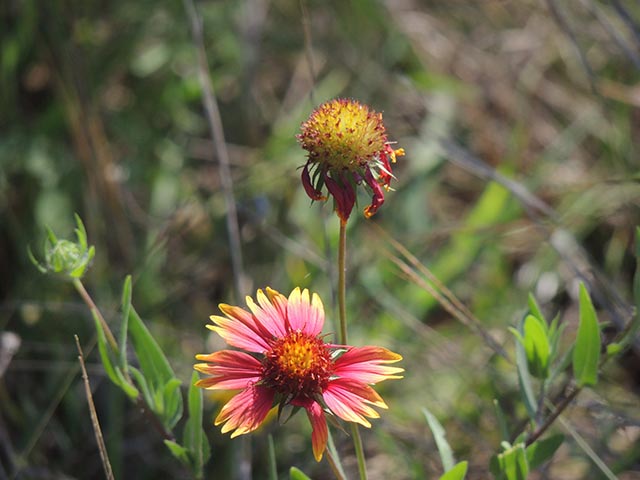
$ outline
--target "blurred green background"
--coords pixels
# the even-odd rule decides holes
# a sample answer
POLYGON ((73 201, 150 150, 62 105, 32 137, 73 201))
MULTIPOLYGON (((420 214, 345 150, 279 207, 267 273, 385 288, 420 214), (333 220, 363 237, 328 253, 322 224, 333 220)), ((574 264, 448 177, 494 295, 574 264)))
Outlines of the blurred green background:
MULTIPOLYGON (((636 1, 579 1, 259 0, 196 2, 204 24, 204 41, 229 153, 241 234, 247 294, 268 285, 286 294, 297 285, 319 292, 334 327, 333 285, 338 223, 329 205, 311 205, 298 180, 306 156, 295 141, 300 124, 318 103, 337 96, 352 97, 383 113, 389 136, 407 151, 394 168, 397 180, 377 216, 365 221, 360 212, 370 199, 363 194, 348 226, 348 299, 351 344, 380 344, 404 355, 405 379, 378 387, 390 408, 364 437, 371 479, 416 479, 438 477, 441 463, 421 410, 425 405, 443 422, 457 458, 470 460, 470 479, 488 478, 488 459, 500 446, 492 400, 497 397, 515 425, 524 417, 514 368, 487 347, 477 332, 460 324, 393 262, 399 255, 389 238, 397 240, 433 271, 471 310, 490 334, 512 355, 514 341, 505 328, 516 323, 524 311, 528 292, 533 292, 549 318, 559 313, 570 337, 576 329, 578 272, 591 279, 600 320, 619 328, 622 310, 632 303, 634 227, 640 224, 640 7, 636 1), (488 179, 498 171, 554 209, 547 212, 488 179)), ((70 284, 40 274, 27 260, 27 245, 39 254, 47 224, 60 236, 71 238, 75 211, 82 217, 98 254, 84 281, 116 331, 120 290, 125 274, 134 275, 134 304, 167 353, 178 376, 187 384, 195 355, 223 347, 204 327, 219 302, 245 304, 234 292, 219 168, 202 103, 196 52, 182 2, 50 0, 2 0, 0 12, 0 478, 101 478, 102 473, 78 369, 73 334, 87 347, 95 339, 92 319, 70 284)), ((636 349, 606 366, 597 389, 583 392, 565 418, 621 479, 640 479, 640 358, 636 349)), ((116 478, 187 478, 139 412, 109 383, 94 352, 87 357, 91 384, 116 478)), ((312 460, 307 420, 301 415, 282 428, 273 422, 251 437, 254 478, 266 478, 266 432, 274 433, 281 475, 293 464, 314 478, 330 478, 329 468, 312 460)), ((206 478, 230 478, 239 445, 211 424, 223 398, 206 397, 205 416, 213 453, 206 478)), ((550 464, 531 478, 593 479, 600 474, 571 435, 550 464)), ((335 438, 348 472, 356 468, 349 437, 337 430, 335 438)))

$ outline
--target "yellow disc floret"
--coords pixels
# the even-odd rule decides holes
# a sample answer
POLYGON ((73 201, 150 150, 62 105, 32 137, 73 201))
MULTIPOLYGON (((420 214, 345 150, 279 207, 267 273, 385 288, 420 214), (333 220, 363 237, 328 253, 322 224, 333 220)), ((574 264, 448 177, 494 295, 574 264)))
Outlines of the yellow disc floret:
POLYGON ((340 99, 335 99, 321 105, 314 111, 307 121, 302 124, 302 131, 298 138, 302 147, 309 152, 309 161, 326 163, 329 168, 345 168, 352 171, 375 159, 378 153, 384 151, 387 139, 381 114, 374 111, 354 100, 340 99))

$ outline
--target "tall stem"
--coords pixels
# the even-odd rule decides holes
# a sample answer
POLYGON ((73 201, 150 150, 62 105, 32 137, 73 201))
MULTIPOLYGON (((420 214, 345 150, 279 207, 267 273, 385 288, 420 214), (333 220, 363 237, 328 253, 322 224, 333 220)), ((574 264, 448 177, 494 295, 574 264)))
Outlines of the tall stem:
POLYGON ((338 258, 338 297, 339 313, 340 329, 339 344, 343 345, 347 345, 347 331, 346 308, 346 283, 345 279, 346 275, 346 221, 341 219, 340 222, 339 245, 338 258))
MULTIPOLYGON (((343 345, 347 345, 346 295, 346 222, 341 219, 340 224, 338 262, 338 298, 339 310, 340 330, 339 343, 343 345)), ((360 480, 367 480, 366 464, 362 442, 358 426, 356 423, 351 423, 351 429, 352 437, 358 464, 359 476, 360 480)))

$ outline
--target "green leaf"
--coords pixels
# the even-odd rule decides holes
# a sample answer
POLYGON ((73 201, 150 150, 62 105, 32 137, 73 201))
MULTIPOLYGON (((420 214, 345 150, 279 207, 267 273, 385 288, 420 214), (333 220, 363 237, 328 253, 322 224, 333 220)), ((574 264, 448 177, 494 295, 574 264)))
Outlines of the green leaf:
POLYGON ((188 394, 188 418, 185 427, 183 437, 183 442, 189 453, 192 463, 193 469, 196 475, 201 477, 204 464, 208 461, 210 453, 208 441, 206 437, 202 426, 203 418, 203 411, 202 390, 194 385, 199 379, 197 372, 193 371, 191 379, 188 394))
POLYGON ((618 343, 613 342, 615 343, 610 343, 607 347, 606 352, 608 356, 614 356, 621 352, 622 350, 622 344, 618 343))
POLYGON ((131 305, 129 319, 129 330, 134 348, 140 364, 141 376, 145 379, 149 395, 152 399, 152 409, 161 419, 164 425, 170 430, 179 419, 176 412, 182 412, 182 397, 180 391, 175 385, 176 378, 163 352, 149 331, 144 324, 133 306, 131 305))
POLYGON ((180 462, 184 464, 189 465, 189 459, 187 449, 176 442, 171 440, 165 439, 164 443, 169 449, 175 458, 177 458, 180 462))
POLYGON ((41 273, 45 274, 47 273, 47 269, 39 263, 33 254, 31 249, 30 246, 27 246, 27 253, 28 257, 32 263, 41 273))
POLYGON ((449 444, 446 439, 446 434, 442 426, 437 419, 427 408, 423 408, 422 410, 432 432, 442 461, 443 467, 445 472, 453 468, 455 464, 455 462, 453 454, 449 444))
POLYGON ((311 480, 311 478, 309 477, 296 467, 292 466, 290 469, 289 473, 290 477, 290 480, 311 480))
POLYGON ((524 347, 527 358, 529 372, 536 377, 543 379, 547 378, 549 373, 549 358, 551 350, 547 333, 546 325, 543 325, 543 321, 532 315, 528 315, 525 319, 524 326, 524 347))
POLYGON ((136 355, 140 363, 141 370, 154 390, 164 387, 167 382, 175 377, 170 365, 164 354, 158 344, 142 321, 140 317, 132 306, 130 310, 129 321, 129 328, 136 355))
POLYGON ((82 221, 79 215, 76 212, 74 215, 76 222, 77 227, 75 230, 76 236, 81 247, 86 250, 88 246, 86 230, 82 221))
MULTIPOLYGON (((537 402, 535 397, 528 367, 527 355, 526 355, 524 347, 519 341, 516 345, 516 364, 518 376, 519 389, 523 403, 531 420, 535 419, 537 410, 537 402)), ((524 327, 524 318, 519 325, 521 331, 524 327)))
POLYGON ((109 352, 109 348, 107 344, 106 337, 101 323, 96 313, 92 310, 97 336, 99 354, 104 368, 107 375, 112 382, 119 387, 121 387, 120 380, 116 374, 109 352))
POLYGON ((165 406, 165 412, 166 424, 171 430, 182 417, 183 411, 183 405, 182 396, 179 388, 182 382, 178 378, 174 378, 165 384, 163 391, 163 402, 165 406))
POLYGON ((444 473, 438 480, 462 480, 465 478, 468 466, 468 461, 462 461, 457 464, 451 469, 444 473))
POLYGON ((507 424, 507 420, 505 415, 497 399, 494 399, 493 402, 497 420, 498 424, 501 434, 502 440, 509 440, 510 436, 507 424))
POLYGON ((116 375, 120 381, 119 385, 126 395, 130 397, 133 401, 139 396, 139 392, 134 385, 130 384, 123 374, 121 369, 117 366, 115 366, 115 371, 116 375))
POLYGON ((540 308, 537 303, 533 294, 529 293, 528 298, 528 304, 531 315, 532 315, 545 323, 546 326, 546 321, 542 313, 540 308))
POLYGON ((574 377, 579 387, 587 385, 595 385, 597 382, 597 378, 600 355, 600 348, 601 344, 599 327, 595 310, 585 286, 581 282, 579 295, 580 313, 580 318, 576 341, 573 353, 573 367, 574 377))
POLYGON ((550 459, 563 442, 565 436, 561 434, 557 434, 535 442, 526 448, 526 454, 530 469, 534 469, 540 466, 550 459))
POLYGON ((507 447, 504 452, 497 455, 491 462, 491 470, 494 474, 497 480, 526 480, 529 472, 529 466, 523 442, 510 447, 507 443, 507 447))
POLYGON ((122 306, 122 321, 119 340, 119 348, 120 356, 119 363, 121 368, 126 371, 128 366, 127 355, 127 342, 128 324, 131 306, 132 293, 131 280, 131 276, 127 275, 124 282, 123 287, 121 304, 122 306))
POLYGON ((152 411, 156 411, 155 403, 155 399, 152 394, 146 379, 142 373, 137 369, 133 367, 129 366, 129 370, 139 387, 145 400, 146 404, 150 407, 152 411))

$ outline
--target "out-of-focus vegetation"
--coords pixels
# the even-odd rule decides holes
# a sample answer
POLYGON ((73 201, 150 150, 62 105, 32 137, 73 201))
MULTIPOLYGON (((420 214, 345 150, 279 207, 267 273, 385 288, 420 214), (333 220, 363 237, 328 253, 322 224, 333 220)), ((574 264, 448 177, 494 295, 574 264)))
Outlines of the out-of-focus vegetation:
MULTIPOLYGON (((327 206, 311 205, 298 180, 305 155, 295 142, 299 126, 317 103, 338 96, 353 97, 383 112, 389 135, 408 151, 394 170, 397 180, 378 214, 369 221, 354 212, 349 224, 348 293, 351 344, 381 344, 404 355, 405 379, 380 388, 390 407, 371 431, 363 432, 371 478, 432 478, 442 472, 439 457, 422 410, 425 406, 442 422, 457 459, 469 459, 469 478, 488 478, 489 457, 498 451, 500 434, 492 400, 497 397, 513 429, 525 418, 512 366, 489 348, 478 329, 460 324, 399 265, 398 241, 455 293, 512 359, 516 342, 507 329, 521 321, 531 291, 549 319, 557 315, 572 339, 577 328, 579 279, 588 281, 605 336, 623 328, 633 304, 634 232, 640 221, 639 151, 640 125, 640 8, 634 0, 429 2, 414 0, 291 1, 290 0, 199 1, 209 65, 229 151, 239 216, 246 294, 268 285, 286 293, 298 285, 320 293, 334 322, 333 287, 338 222, 327 206)), ((29 263, 26 246, 41 247, 47 225, 70 238, 76 211, 83 217, 96 256, 84 281, 108 319, 117 325, 122 280, 132 273, 136 306, 187 386, 196 354, 222 347, 203 327, 220 302, 243 304, 235 298, 225 217, 226 207, 198 80, 197 55, 182 2, 104 2, 7 0, 0 4, 0 369, 0 478, 97 478, 103 474, 80 379, 73 334, 84 344, 97 409, 116 478, 183 478, 187 475, 137 409, 107 379, 96 354, 93 320, 69 284, 43 276, 29 263)), ((604 366, 596 389, 584 391, 552 430, 565 432, 567 441, 535 478, 600 478, 582 439, 620 479, 640 478, 639 342, 622 357, 604 366)), ((314 478, 329 478, 329 468, 312 460, 305 419, 293 418, 290 426, 277 428, 275 420, 250 440, 255 478, 266 478, 267 432, 273 433, 281 474, 293 464, 314 478)), ((228 478, 242 443, 222 435, 211 423, 224 398, 205 395, 205 421, 212 449, 207 478, 228 478)), ((338 431, 334 437, 348 471, 355 471, 349 438, 338 431)))

